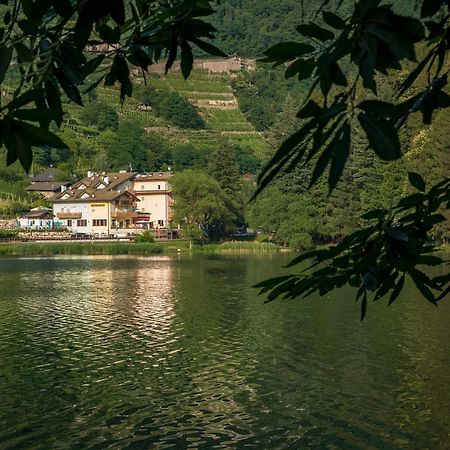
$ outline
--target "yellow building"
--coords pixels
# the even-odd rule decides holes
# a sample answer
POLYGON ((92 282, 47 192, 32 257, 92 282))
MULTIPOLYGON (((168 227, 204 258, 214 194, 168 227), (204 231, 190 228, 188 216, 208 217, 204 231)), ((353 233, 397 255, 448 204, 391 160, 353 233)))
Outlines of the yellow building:
POLYGON ((170 172, 154 172, 156 173, 136 174, 133 178, 133 190, 139 201, 138 206, 138 210, 142 213, 150 213, 150 220, 148 224, 148 228, 169 228, 169 223, 171 219, 171 206, 173 203, 173 198, 169 182, 170 177, 174 174, 170 172))

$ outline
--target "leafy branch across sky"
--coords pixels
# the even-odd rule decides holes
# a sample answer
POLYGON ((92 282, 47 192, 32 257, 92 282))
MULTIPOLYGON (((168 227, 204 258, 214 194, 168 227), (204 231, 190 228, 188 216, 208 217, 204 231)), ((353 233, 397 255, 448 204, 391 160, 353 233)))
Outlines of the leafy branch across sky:
POLYGON ((108 86, 119 83, 121 101, 132 94, 132 83, 130 77, 130 67, 138 67, 145 72, 151 64, 163 58, 166 62, 166 70, 170 69, 176 58, 180 56, 183 75, 188 77, 192 69, 193 60, 192 45, 209 54, 220 56, 227 56, 209 42, 216 29, 202 19, 214 12, 209 0, 191 0, 160 2, 141 0, 128 1, 120 0, 1 0, 0 5, 4 23, 0 28, 0 86, 8 75, 18 69, 19 73, 13 91, 2 94, 0 108, 0 144, 6 146, 8 165, 18 160, 27 172, 32 165, 32 146, 46 146, 63 148, 67 145, 52 131, 50 125, 60 126, 63 120, 64 110, 63 104, 66 99, 82 106, 82 95, 102 83, 108 86), (98 45, 103 45, 101 54, 88 51, 98 45))
MULTIPOLYGON (((321 10, 321 25, 311 22, 297 26, 302 41, 281 43, 267 49, 262 61, 287 65, 285 78, 297 76, 299 80, 311 79, 311 87, 304 103, 296 116, 304 121, 299 130, 286 139, 260 174, 255 198, 278 176, 299 166, 314 165, 310 187, 327 171, 329 191, 333 191, 340 179, 350 154, 353 134, 360 127, 366 136, 367 148, 383 160, 391 161, 402 157, 400 132, 411 114, 422 112, 423 124, 430 124, 435 110, 450 107, 450 96, 446 91, 450 68, 447 59, 450 42, 449 1, 423 1, 419 17, 407 17, 396 14, 390 5, 381 4, 381 0, 360 0, 355 5, 353 13, 347 17, 341 17, 334 12, 321 10), (378 99, 377 80, 403 70, 405 59, 416 64, 402 81, 394 99, 378 99), (427 86, 421 91, 408 97, 409 89, 424 71, 427 77, 427 86), (425 56, 417 63, 417 49, 425 51, 425 56)), ((420 192, 404 198, 390 210, 373 210, 363 217, 373 224, 348 236, 336 247, 303 254, 291 262, 290 267, 310 260, 310 265, 299 275, 290 275, 265 281, 256 286, 269 293, 269 301, 281 296, 287 298, 304 297, 317 292, 321 295, 346 284, 359 287, 357 299, 361 299, 361 317, 365 316, 369 292, 374 292, 374 301, 390 293, 390 304, 397 298, 408 275, 425 298, 435 304, 449 293, 450 275, 431 279, 417 266, 442 264, 444 260, 432 254, 435 248, 429 244, 433 226, 446 220, 437 209, 450 206, 450 178, 425 191, 425 182, 418 173, 409 173, 410 183, 420 192)))

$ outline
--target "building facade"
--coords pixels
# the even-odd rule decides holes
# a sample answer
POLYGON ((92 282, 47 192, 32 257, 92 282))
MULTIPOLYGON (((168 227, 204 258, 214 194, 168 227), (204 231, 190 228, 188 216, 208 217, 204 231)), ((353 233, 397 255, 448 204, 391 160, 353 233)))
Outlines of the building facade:
POLYGON ((139 174, 125 171, 116 173, 106 173, 98 174, 88 171, 88 176, 51 198, 55 220, 55 225, 60 228, 66 228, 75 233, 102 235, 108 235, 136 231, 140 229, 159 228, 168 228, 169 224, 172 199, 168 180, 172 173, 139 174))
POLYGON ((18 218, 19 227, 28 230, 50 230, 54 228, 55 224, 55 218, 51 211, 47 208, 41 207, 31 209, 25 216, 18 218))
POLYGON ((64 191, 71 183, 64 181, 56 181, 56 180, 60 174, 59 170, 55 168, 50 168, 45 171, 35 175, 31 179, 31 185, 30 185, 24 189, 30 193, 37 193, 48 199, 52 198, 52 197, 60 192, 64 191))
POLYGON ((133 178, 133 189, 139 201, 138 208, 141 213, 150 213, 150 219, 147 228, 169 228, 169 224, 171 219, 171 207, 173 203, 173 197, 170 187, 169 180, 172 175, 172 172, 157 172, 146 174, 136 174, 133 178))

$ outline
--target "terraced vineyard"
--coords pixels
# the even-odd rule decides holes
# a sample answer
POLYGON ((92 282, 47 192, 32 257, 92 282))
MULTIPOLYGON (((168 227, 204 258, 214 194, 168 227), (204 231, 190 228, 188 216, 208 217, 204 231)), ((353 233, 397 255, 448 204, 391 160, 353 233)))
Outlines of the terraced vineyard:
MULTIPOLYGON (((175 90, 196 105, 206 124, 206 130, 188 130, 175 127, 162 117, 157 117, 152 110, 144 107, 139 101, 139 91, 144 87, 144 79, 137 77, 135 81, 135 96, 127 99, 121 107, 117 87, 99 87, 96 91, 97 98, 116 108, 121 119, 130 119, 140 124, 148 131, 152 131, 162 134, 167 143, 174 146, 180 143, 190 143, 202 150, 214 149, 219 142, 228 141, 231 145, 235 144, 251 149, 255 155, 264 158, 268 151, 268 145, 262 133, 257 132, 240 111, 237 100, 232 91, 231 83, 233 75, 209 73, 205 70, 198 69, 193 71, 189 79, 185 82, 180 72, 173 72, 165 76, 154 73, 147 75, 147 83, 157 88, 169 88, 175 90)), ((70 115, 77 118, 81 112, 81 108, 71 104, 70 115)))

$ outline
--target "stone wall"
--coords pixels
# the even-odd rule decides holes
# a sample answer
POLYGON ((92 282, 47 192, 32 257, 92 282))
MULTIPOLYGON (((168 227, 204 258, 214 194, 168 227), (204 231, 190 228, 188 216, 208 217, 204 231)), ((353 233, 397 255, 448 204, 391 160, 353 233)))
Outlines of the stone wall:
POLYGON ((17 220, 13 219, 0 219, 0 230, 11 230, 18 229, 18 224, 17 220))

